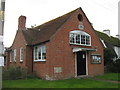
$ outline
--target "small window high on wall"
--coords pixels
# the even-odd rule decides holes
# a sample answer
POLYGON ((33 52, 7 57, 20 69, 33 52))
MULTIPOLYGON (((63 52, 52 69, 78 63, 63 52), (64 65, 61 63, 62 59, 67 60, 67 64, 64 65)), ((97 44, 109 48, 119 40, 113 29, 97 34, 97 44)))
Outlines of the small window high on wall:
POLYGON ((73 30, 75 31, 71 31, 70 34, 70 44, 80 45, 87 46, 91 46, 91 36, 87 33, 83 31, 73 30))
POLYGON ((81 23, 83 20, 83 18, 81 14, 78 15, 78 19, 81 23))

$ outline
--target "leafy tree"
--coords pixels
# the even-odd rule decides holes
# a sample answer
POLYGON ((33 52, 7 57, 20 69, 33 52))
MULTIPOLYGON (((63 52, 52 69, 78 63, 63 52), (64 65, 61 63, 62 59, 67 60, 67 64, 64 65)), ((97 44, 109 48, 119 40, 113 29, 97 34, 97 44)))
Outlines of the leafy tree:
POLYGON ((107 48, 105 48, 104 51, 104 64, 105 66, 113 62, 113 60, 116 56, 116 53, 115 55, 114 50, 107 48))

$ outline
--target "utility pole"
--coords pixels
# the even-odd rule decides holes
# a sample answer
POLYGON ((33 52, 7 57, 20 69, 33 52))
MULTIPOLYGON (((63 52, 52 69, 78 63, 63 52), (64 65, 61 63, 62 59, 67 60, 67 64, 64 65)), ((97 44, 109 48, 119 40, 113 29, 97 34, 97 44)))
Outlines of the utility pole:
MULTIPOLYGON (((120 0, 118 3, 118 37, 120 41, 120 0)), ((120 49, 118 49, 118 57, 120 54, 120 49)))
POLYGON ((4 51, 3 38, 4 24, 4 18, 5 4, 5 0, 0 0, 0 90, 2 89, 2 66, 4 66, 4 51))

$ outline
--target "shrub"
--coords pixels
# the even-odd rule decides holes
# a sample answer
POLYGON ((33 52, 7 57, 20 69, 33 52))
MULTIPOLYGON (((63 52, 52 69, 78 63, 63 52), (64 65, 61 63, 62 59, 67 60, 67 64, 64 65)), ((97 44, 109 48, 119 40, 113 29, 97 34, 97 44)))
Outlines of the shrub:
POLYGON ((22 68, 19 66, 11 66, 7 69, 3 68, 2 76, 4 77, 2 77, 3 79, 4 80, 8 79, 11 80, 20 79, 27 78, 27 68, 22 68))
POLYGON ((32 73, 27 75, 27 78, 38 78, 35 73, 35 72, 32 73))
POLYGON ((106 70, 107 72, 120 73, 120 59, 119 59, 115 61, 106 65, 106 70))
POLYGON ((9 73, 7 69, 3 68, 2 71, 2 78, 5 80, 9 79, 9 73))
POLYGON ((23 67, 25 68, 21 68, 21 78, 27 78, 27 72, 28 74, 27 70, 28 71, 27 67, 23 67))
POLYGON ((113 60, 116 56, 113 50, 108 48, 105 48, 104 51, 104 64, 105 66, 108 65, 113 62, 113 60))

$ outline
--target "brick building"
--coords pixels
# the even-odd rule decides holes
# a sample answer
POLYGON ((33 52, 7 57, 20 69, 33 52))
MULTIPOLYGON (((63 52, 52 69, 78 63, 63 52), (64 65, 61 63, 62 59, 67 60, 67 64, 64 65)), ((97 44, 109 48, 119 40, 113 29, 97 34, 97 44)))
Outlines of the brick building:
POLYGON ((6 52, 6 64, 7 68, 10 64, 23 67, 27 67, 29 72, 35 72, 37 76, 38 76, 44 79, 49 80, 63 79, 68 78, 75 77, 83 75, 88 75, 92 76, 96 75, 100 75, 104 74, 104 71, 103 46, 99 38, 96 34, 91 24, 85 14, 81 8, 79 8, 66 14, 53 20, 52 20, 41 25, 33 28, 26 28, 25 24, 26 22, 26 17, 24 16, 20 16, 19 19, 18 24, 18 28, 14 41, 12 45, 6 52))

